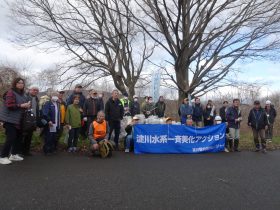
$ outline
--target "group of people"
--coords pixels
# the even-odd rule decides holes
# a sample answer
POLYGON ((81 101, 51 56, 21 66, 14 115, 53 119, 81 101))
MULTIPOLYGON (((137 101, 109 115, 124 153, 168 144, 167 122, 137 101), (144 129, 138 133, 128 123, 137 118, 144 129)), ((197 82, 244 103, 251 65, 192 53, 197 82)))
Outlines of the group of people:
MULTIPOLYGON (((152 97, 146 96, 144 102, 140 105, 139 101, 137 96, 133 96, 133 101, 130 101, 127 93, 123 93, 123 97, 120 100, 118 90, 113 90, 111 96, 104 106, 103 94, 91 89, 87 97, 83 95, 83 89, 82 85, 76 85, 74 90, 64 102, 64 91, 53 91, 49 95, 38 98, 39 89, 36 87, 29 88, 28 92, 25 91, 25 81, 21 78, 16 78, 13 82, 10 89, 3 95, 3 105, 0 111, 0 120, 3 124, 5 129, 6 139, 1 152, 0 164, 9 164, 13 161, 22 161, 25 156, 31 156, 30 148, 33 134, 37 127, 41 128, 41 134, 44 139, 43 152, 47 155, 57 152, 58 146, 58 142, 66 128, 68 131, 68 140, 67 148, 68 152, 76 152, 79 137, 88 138, 90 141, 92 154, 100 153, 103 158, 112 155, 112 149, 119 150, 119 137, 121 129, 121 122, 125 116, 131 116, 132 120, 125 128, 127 135, 125 139, 125 152, 129 152, 133 145, 133 126, 139 122, 139 114, 144 114, 146 118, 156 115, 159 119, 165 117, 166 104, 162 95, 155 104, 152 97), (110 139, 114 131, 114 140, 110 139)), ((239 151, 238 147, 240 136, 240 124, 242 120, 240 108, 240 100, 234 99, 231 107, 227 101, 223 101, 223 106, 219 111, 218 116, 213 101, 209 100, 205 108, 201 104, 199 98, 195 98, 194 104, 190 103, 189 99, 185 98, 178 111, 182 124, 200 127, 205 126, 209 126, 223 122, 227 124, 227 132, 229 137, 226 143, 226 149, 234 151, 239 151)), ((261 109, 259 101, 254 101, 254 107, 250 112, 248 119, 248 125, 252 127, 256 151, 266 151, 266 139, 272 139, 273 125, 276 115, 276 111, 268 100, 265 109, 261 109), (257 142, 260 136, 261 143, 257 142)), ((166 118, 166 123, 172 123, 172 118, 166 118)))
MULTIPOLYGON (((240 128, 240 124, 243 119, 241 114, 240 103, 240 99, 234 99, 231 107, 227 101, 223 101, 223 105, 219 110, 219 115, 217 112, 212 100, 208 100, 208 102, 205 108, 201 105, 199 98, 195 98, 194 104, 193 105, 190 103, 188 98, 185 98, 178 111, 181 119, 181 123, 191 126, 198 126, 196 127, 209 126, 221 123, 226 123, 227 127, 226 131, 227 135, 225 150, 226 152, 231 151, 239 151, 240 128)), ((268 99, 265 104, 265 108, 261 107, 260 101, 254 101, 254 107, 250 111, 248 118, 248 124, 252 129, 255 147, 255 151, 257 152, 261 150, 266 154, 266 143, 271 141, 273 136, 273 127, 277 113, 274 107, 268 99)))

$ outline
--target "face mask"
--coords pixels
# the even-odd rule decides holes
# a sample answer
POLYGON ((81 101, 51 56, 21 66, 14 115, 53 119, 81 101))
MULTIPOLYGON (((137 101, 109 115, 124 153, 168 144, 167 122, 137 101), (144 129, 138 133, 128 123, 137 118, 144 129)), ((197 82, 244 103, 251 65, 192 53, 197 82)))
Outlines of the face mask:
POLYGON ((95 96, 92 96, 93 99, 97 99, 99 97, 95 96))
POLYGON ((149 103, 152 103, 154 101, 150 100, 149 99, 149 103))
POLYGON ((136 98, 133 100, 136 102, 139 100, 136 98))
POLYGON ((124 97, 125 100, 129 99, 127 98, 129 97, 124 97))
POLYGON ((100 94, 99 97, 100 98, 102 98, 104 96, 100 94))
POLYGON ((58 101, 58 96, 52 96, 51 100, 54 102, 58 101))
POLYGON ((211 108, 211 106, 207 106, 207 108, 211 108))
POLYGON ((221 121, 216 121, 216 124, 221 124, 221 121))

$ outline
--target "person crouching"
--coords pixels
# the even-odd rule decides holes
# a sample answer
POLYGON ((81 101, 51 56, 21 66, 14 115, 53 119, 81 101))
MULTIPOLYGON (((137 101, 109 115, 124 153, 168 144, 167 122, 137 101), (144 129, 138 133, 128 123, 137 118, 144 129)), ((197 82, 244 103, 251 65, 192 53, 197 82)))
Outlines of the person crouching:
POLYGON ((92 122, 91 126, 89 127, 89 131, 88 136, 91 144, 91 148, 93 155, 97 151, 99 151, 101 156, 101 157, 106 158, 104 157, 109 157, 112 155, 113 145, 114 147, 114 142, 108 140, 109 134, 109 127, 108 122, 105 121, 105 114, 103 111, 99 111, 97 115, 97 119, 96 120, 92 122))
POLYGON ((139 122, 139 118, 136 116, 134 116, 131 122, 131 123, 126 126, 125 130, 127 134, 126 139, 126 146, 125 153, 129 153, 130 149, 133 145, 133 126, 139 122))

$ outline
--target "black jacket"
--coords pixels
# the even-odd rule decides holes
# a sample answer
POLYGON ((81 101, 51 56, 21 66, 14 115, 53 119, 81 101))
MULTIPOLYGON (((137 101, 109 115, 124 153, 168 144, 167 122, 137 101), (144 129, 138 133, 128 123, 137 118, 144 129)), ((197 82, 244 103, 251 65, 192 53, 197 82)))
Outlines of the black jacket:
POLYGON ((266 114, 264 109, 261 108, 257 111, 254 107, 250 112, 248 118, 248 125, 251 125, 251 127, 258 130, 265 129, 265 125, 266 127, 268 124, 268 122, 266 114))
POLYGON ((139 102, 134 102, 136 101, 132 102, 131 107, 131 115, 134 116, 138 114, 140 114, 140 106, 139 102))
POLYGON ((221 119, 222 117, 222 122, 227 122, 226 113, 226 106, 225 108, 224 106, 220 108, 219 112, 221 119))
POLYGON ((102 99, 98 98, 95 99, 91 97, 87 99, 86 100, 84 104, 83 111, 83 116, 86 117, 92 117, 97 116, 97 113, 102 110, 104 110, 102 99))
POLYGON ((203 112, 203 108, 201 104, 194 104, 193 109, 193 114, 192 118, 194 122, 202 121, 203 112))
POLYGON ((271 108, 268 110, 266 107, 265 110, 266 114, 269 115, 268 118, 269 124, 273 124, 277 115, 277 113, 274 107, 272 105, 271 108))
POLYGON ((105 115, 106 121, 119 121, 123 119, 124 111, 124 109, 119 99, 118 99, 114 101, 111 96, 111 98, 106 102, 105 107, 105 115))
POLYGON ((203 113, 204 123, 205 126, 209 126, 214 124, 214 119, 216 115, 216 111, 214 109, 213 116, 211 116, 212 108, 213 107, 209 108, 206 107, 203 113), (209 117, 209 121, 208 119, 209 117))

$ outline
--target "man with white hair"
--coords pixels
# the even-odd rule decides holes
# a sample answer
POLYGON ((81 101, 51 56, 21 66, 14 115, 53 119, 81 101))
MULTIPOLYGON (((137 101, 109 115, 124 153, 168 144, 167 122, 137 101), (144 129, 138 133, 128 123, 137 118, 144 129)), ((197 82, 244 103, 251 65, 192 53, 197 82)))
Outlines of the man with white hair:
MULTIPOLYGON (((32 86, 29 90, 27 94, 27 100, 30 101, 31 105, 31 110, 37 120, 38 123, 39 119, 39 100, 37 96, 39 92, 39 88, 34 86, 32 86)), ((27 156, 32 156, 32 154, 30 152, 31 143, 34 130, 30 130, 23 133, 23 138, 22 151, 22 155, 27 156)))
POLYGON ((273 127, 275 119, 277 115, 277 113, 274 107, 271 103, 271 101, 267 100, 266 103, 265 107, 265 111, 267 116, 268 124, 268 128, 265 132, 265 137, 266 141, 271 142, 273 137, 273 127))

